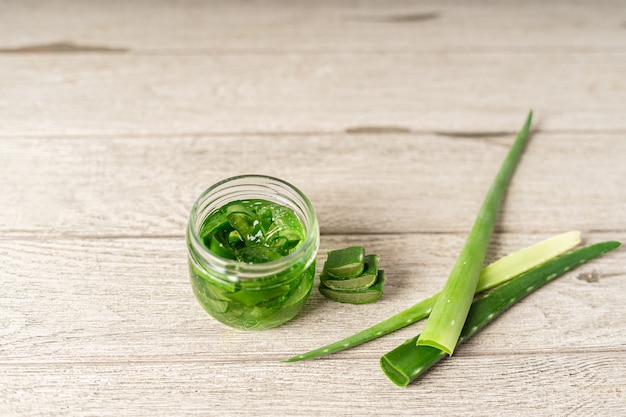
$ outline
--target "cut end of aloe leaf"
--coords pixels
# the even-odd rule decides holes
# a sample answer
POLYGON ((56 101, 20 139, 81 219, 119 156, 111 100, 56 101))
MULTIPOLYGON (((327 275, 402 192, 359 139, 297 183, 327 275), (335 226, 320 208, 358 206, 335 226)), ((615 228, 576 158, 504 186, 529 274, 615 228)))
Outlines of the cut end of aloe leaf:
POLYGON ((351 278, 336 279, 330 276, 324 270, 320 277, 321 280, 328 288, 338 290, 350 290, 354 291, 363 290, 375 284, 377 279, 379 258, 378 255, 373 254, 365 256, 365 265, 363 273, 361 275, 351 278))
MULTIPOLYGON (((592 259, 602 255, 620 246, 620 242, 612 241, 607 241, 588 246, 553 259, 539 266, 496 288, 484 297, 474 301, 458 343, 462 343, 484 327, 506 310, 529 294, 569 271, 592 259)), ((417 341, 420 335, 397 347, 383 356, 380 363, 382 369, 392 382, 402 386, 409 383, 424 373, 437 362, 446 357, 445 352, 426 346, 418 345, 417 341)))
POLYGON ((367 304, 376 301, 382 297, 383 293, 383 286, 386 279, 384 275, 384 271, 380 270, 377 277, 375 284, 361 291, 347 290, 337 290, 329 288, 321 281, 318 288, 321 294, 332 300, 339 302, 353 304, 367 304))
POLYGON ((350 279, 333 279, 323 273, 320 277, 322 283, 326 286, 331 289, 338 290, 344 290, 357 291, 369 288, 376 282, 377 278, 376 274, 368 275, 363 275, 350 279))
POLYGON ((332 251, 329 251, 327 259, 324 265, 324 269, 329 276, 339 279, 349 278, 361 275, 364 269, 364 265, 365 251, 363 246, 354 246, 346 248, 332 251))
POLYGON ((392 362, 388 360, 384 355, 380 360, 380 366, 383 371, 388 378, 396 385, 401 387, 405 387, 410 384, 411 380, 409 376, 401 369, 394 366, 392 362))
POLYGON ((453 351, 453 349, 451 349, 447 346, 438 342, 437 340, 427 339, 418 338, 415 344, 419 346, 429 347, 437 349, 449 355, 452 355, 453 351))

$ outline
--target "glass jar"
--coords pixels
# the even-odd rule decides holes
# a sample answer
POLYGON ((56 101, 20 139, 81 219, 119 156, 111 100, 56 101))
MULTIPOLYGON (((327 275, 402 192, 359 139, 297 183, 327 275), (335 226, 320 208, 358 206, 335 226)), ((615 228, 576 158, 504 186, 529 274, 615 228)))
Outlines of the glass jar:
POLYGON ((212 186, 200 195, 192 207, 186 233, 190 279, 195 296, 204 309, 214 318, 231 327, 249 330, 258 330, 277 326, 295 317, 302 309, 310 294, 315 274, 315 261, 319 244, 319 227, 312 204, 303 193, 289 183, 273 177, 258 175, 244 175, 226 179, 212 186), (231 259, 231 251, 223 252, 224 246, 218 242, 215 247, 213 240, 221 230, 207 236, 205 232, 210 224, 228 227, 223 245, 236 247, 257 236, 242 237, 241 229, 235 230, 231 225, 239 226, 237 216, 250 221, 245 224, 259 229, 258 236, 273 233, 281 223, 281 233, 291 239, 290 227, 298 231, 297 237, 289 242, 284 236, 275 237, 259 249, 265 251, 265 246, 275 246, 282 243, 286 251, 279 255, 268 249, 272 256, 249 260, 231 259), (261 227, 265 221, 272 231, 268 232, 261 227), (229 216, 222 222, 221 218, 213 221, 220 216, 229 216))

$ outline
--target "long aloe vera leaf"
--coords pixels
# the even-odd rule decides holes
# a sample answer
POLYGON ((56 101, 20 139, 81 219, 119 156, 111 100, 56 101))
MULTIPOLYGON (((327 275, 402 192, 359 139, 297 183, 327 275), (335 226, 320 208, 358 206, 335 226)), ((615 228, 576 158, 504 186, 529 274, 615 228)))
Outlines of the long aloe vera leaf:
MULTIPOLYGON (((594 258, 602 255, 620 246, 621 242, 613 241, 607 241, 582 248, 551 260, 525 273, 494 289, 483 297, 475 301, 472 305, 459 338, 459 344, 464 342, 473 335, 518 301, 570 270, 594 258)), ((428 346, 416 345, 419 334, 381 357, 380 364, 382 369, 391 381, 399 386, 405 386, 424 373, 431 367, 449 355, 439 349, 428 346)))
MULTIPOLYGON (((533 245, 510 254, 494 262, 483 269, 476 289, 482 291, 488 290, 544 262, 570 250, 580 243, 580 232, 572 231, 555 236, 533 245)), ((348 349, 378 338, 416 322, 428 316, 439 294, 438 293, 387 319, 348 337, 333 343, 287 359, 286 362, 290 362, 315 358, 348 349)))
POLYGON ((532 116, 530 112, 523 126, 499 170, 486 196, 471 230, 443 289, 441 295, 437 300, 418 340, 417 344, 435 347, 449 354, 453 353, 475 294, 478 280, 486 254, 502 199, 515 169, 520 159, 528 137, 532 116))

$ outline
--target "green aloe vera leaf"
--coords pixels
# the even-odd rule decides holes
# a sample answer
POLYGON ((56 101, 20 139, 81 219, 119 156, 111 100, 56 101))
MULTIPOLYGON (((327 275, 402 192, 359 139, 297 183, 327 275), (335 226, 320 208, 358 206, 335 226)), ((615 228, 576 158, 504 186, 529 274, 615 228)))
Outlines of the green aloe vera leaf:
MULTIPOLYGON (((560 234, 515 252, 497 260, 483 269, 477 287, 483 291, 494 288, 508 280, 572 249, 580 243, 580 232, 575 231, 560 234), (506 271, 503 276, 495 275, 496 271, 506 271)), ((390 317, 359 332, 337 341, 285 360, 287 362, 291 362, 315 358, 342 351, 359 345, 383 336, 414 323, 428 316, 440 293, 437 293, 390 317)))
POLYGON ((365 256, 365 265, 363 273, 359 276, 347 279, 335 279, 323 272, 320 276, 322 283, 328 288, 336 290, 351 290, 356 291, 365 289, 371 287, 377 281, 379 259, 378 255, 373 254, 365 256))
POLYGON ((329 276, 340 279, 350 278, 361 275, 364 269, 364 262, 365 252, 363 246, 353 246, 337 250, 329 251, 323 269, 329 276))
POLYGON ((449 354, 453 352, 475 295, 478 280, 487 252, 488 247, 503 197, 523 152, 529 133, 533 112, 529 112, 525 122, 496 175, 489 189, 464 245, 442 290, 441 295, 436 302, 417 342, 419 344, 438 348, 449 354))
POLYGON ((535 266, 545 262, 566 252, 580 244, 581 240, 581 235, 580 231, 571 231, 557 235, 531 246, 519 250, 513 253, 507 255, 495 262, 488 265, 482 270, 477 283, 476 294, 492 288, 511 279, 535 266), (528 261, 533 259, 532 263, 528 261))
MULTIPOLYGON (((459 339, 459 344, 464 342, 514 304, 533 292, 565 273, 590 260, 606 253, 620 246, 621 242, 613 241, 608 241, 588 246, 566 254, 551 260, 521 275, 494 289, 489 293, 473 302, 459 339)), ((448 356, 445 352, 431 346, 417 345, 419 334, 381 357, 380 364, 382 369, 392 382, 400 386, 405 386, 424 373, 439 361, 448 356)))
POLYGON ((319 290, 323 295, 332 300, 344 303, 355 304, 367 304, 376 301, 382 297, 383 293, 383 286, 386 280, 383 269, 378 272, 375 284, 365 289, 357 291, 347 290, 336 290, 329 288, 320 281, 319 290))

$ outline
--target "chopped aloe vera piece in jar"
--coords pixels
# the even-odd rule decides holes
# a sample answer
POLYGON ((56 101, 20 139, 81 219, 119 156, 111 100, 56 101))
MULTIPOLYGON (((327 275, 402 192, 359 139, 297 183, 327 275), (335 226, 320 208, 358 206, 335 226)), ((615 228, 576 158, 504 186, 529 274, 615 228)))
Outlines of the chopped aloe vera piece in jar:
POLYGON ((283 236, 276 236, 269 244, 269 246, 275 248, 281 248, 289 242, 287 238, 283 236))
POLYGON ((297 220, 294 215, 292 219, 275 219, 274 223, 267 229, 265 236, 266 240, 271 240, 276 238, 281 235, 291 241, 295 240, 295 241, 299 242, 303 236, 299 233, 299 229, 295 228, 293 225, 297 220))
POLYGON ((383 293, 383 285, 386 280, 383 270, 378 270, 377 279, 374 285, 366 289, 358 291, 346 290, 337 290, 329 288, 322 282, 320 283, 319 288, 320 293, 332 300, 344 303, 355 304, 367 304, 376 301, 382 297, 383 293))
POLYGON ((300 240, 288 240, 288 242, 280 248, 284 251, 288 253, 297 246, 300 242, 300 240))
POLYGON ((234 249, 239 249, 245 246, 245 242, 240 234, 237 230, 233 230, 229 233, 228 238, 228 242, 230 246, 234 249))
POLYGON ((300 241, 302 237, 298 232, 298 231, 290 229, 284 229, 280 231, 280 236, 284 237, 289 241, 294 242, 292 241, 298 242, 300 241))
POLYGON ((288 285, 283 285, 277 287, 264 289, 260 289, 253 291, 241 290, 227 295, 230 299, 249 307, 263 303, 268 304, 274 299, 283 295, 289 292, 290 288, 288 285))
POLYGON ((210 312, 224 313, 228 310, 229 302, 224 299, 227 292, 227 290, 208 284, 207 281, 199 277, 196 273, 197 269, 191 265, 191 282, 193 291, 203 307, 210 312))
POLYGON ((320 277, 322 282, 330 289, 343 290, 351 290, 355 291, 367 289, 376 283, 377 278, 379 258, 378 255, 373 254, 365 256, 364 263, 365 265, 363 273, 359 276, 353 278, 343 279, 336 279, 323 272, 320 277))
POLYGON ((250 247, 245 247, 237 251, 238 258, 243 262, 252 263, 262 263, 277 260, 283 256, 281 254, 272 248, 265 247, 261 246, 248 246, 250 247))
POLYGON ((285 230, 299 230, 300 219, 295 215, 291 209, 285 206, 276 205, 272 209, 273 226, 276 227, 282 231, 285 230))
POLYGON ((272 210, 268 207, 264 207, 257 212, 257 216, 260 222, 261 227, 265 235, 274 223, 274 216, 272 210))
POLYGON ((305 281, 295 288, 290 291, 290 292, 275 298, 267 302, 264 302, 257 304, 252 312, 253 315, 259 318, 265 317, 277 314, 277 310, 287 310, 288 315, 292 307, 296 306, 299 308, 301 303, 305 302, 309 294, 311 289, 305 281))
POLYGON ((229 301, 218 300, 214 300, 210 298, 207 298, 203 300, 207 305, 207 308, 218 313, 225 313, 228 309, 229 305, 229 301))
POLYGON ((230 259, 234 259, 235 257, 234 253, 229 245, 224 244, 218 237, 217 234, 210 239, 209 250, 220 257, 230 259))
POLYGON ((363 246, 355 246, 328 252, 328 256, 323 268, 324 271, 331 277, 342 279, 355 277, 361 275, 364 269, 364 260, 365 252, 363 246))
POLYGON ((288 252, 298 246, 302 239, 302 236, 295 231, 291 230, 287 230, 283 232, 282 231, 281 236, 287 239, 287 242, 281 246, 281 249, 288 252))
POLYGON ((211 241, 217 233, 222 233, 226 230, 232 230, 232 228, 227 220, 223 219, 222 221, 209 221, 215 226, 210 230, 201 230, 201 238, 205 246, 209 247, 211 241))
POLYGON ((224 211, 227 216, 231 214, 236 213, 244 214, 250 217, 255 217, 255 212, 251 206, 251 201, 247 200, 237 201, 231 202, 224 207, 224 211))
POLYGON ((206 291, 204 291, 200 288, 194 288, 194 293, 200 302, 203 307, 208 311, 213 311, 221 313, 224 313, 228 310, 229 302, 224 300, 217 300, 209 295, 206 291))
POLYGON ((248 236, 248 238, 254 238, 257 232, 254 227, 259 223, 255 218, 247 214, 241 213, 235 212, 237 213, 232 213, 227 216, 229 222, 234 229, 242 236, 248 236))

